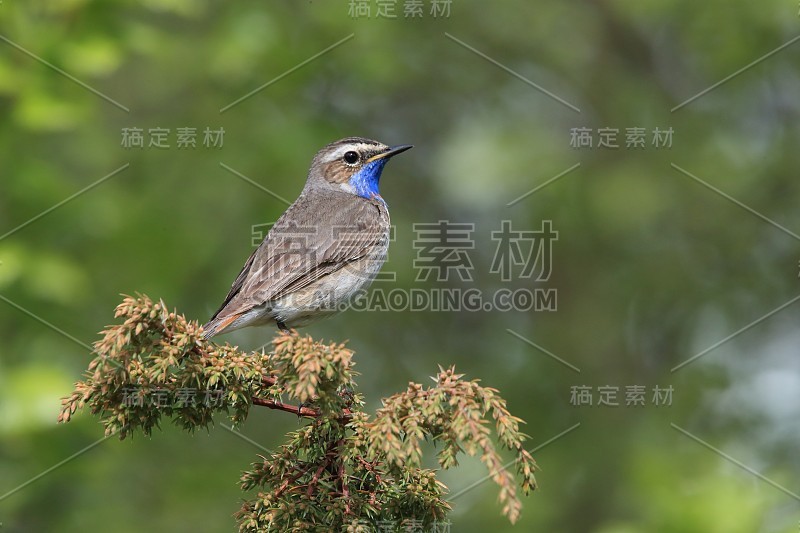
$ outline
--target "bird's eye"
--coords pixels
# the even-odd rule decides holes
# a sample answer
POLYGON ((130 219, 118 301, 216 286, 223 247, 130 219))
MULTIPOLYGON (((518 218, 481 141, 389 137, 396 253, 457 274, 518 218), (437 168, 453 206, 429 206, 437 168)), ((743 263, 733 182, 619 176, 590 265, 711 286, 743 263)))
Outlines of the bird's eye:
POLYGON ((356 163, 359 159, 359 156, 357 152, 353 151, 349 151, 344 154, 344 161, 348 164, 352 165, 356 163))

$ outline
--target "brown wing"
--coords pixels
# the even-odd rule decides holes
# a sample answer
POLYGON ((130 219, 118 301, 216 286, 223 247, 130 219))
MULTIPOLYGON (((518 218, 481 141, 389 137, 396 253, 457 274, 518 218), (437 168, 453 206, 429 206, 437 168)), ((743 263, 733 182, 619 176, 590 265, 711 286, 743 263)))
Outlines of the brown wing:
POLYGON ((211 320, 215 319, 241 289, 245 281, 256 256, 260 248, 259 247, 251 254, 232 285, 225 299, 216 312, 212 315, 211 320))
POLYGON ((223 305, 212 319, 221 324, 228 317, 237 316, 253 308, 301 289, 322 277, 330 274, 365 256, 383 237, 388 218, 381 204, 349 194, 327 191, 311 191, 298 199, 282 216, 259 247, 251 256, 234 283, 223 305))

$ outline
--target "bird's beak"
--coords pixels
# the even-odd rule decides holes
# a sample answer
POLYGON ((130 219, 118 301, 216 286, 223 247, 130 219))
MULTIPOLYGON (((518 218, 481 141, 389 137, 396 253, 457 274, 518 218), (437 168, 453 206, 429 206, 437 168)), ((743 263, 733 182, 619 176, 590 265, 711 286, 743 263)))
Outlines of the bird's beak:
POLYGON ((385 158, 389 158, 406 151, 412 148, 414 145, 401 145, 397 146, 391 147, 386 151, 381 153, 373 156, 366 161, 368 163, 385 158))

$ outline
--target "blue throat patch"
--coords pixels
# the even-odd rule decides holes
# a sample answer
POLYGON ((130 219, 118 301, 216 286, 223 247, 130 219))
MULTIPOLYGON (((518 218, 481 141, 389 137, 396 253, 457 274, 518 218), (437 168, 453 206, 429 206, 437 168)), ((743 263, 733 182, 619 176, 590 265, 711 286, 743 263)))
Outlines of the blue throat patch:
POLYGON ((369 199, 374 198, 378 198, 382 200, 379 190, 379 183, 382 171, 388 160, 384 158, 373 161, 367 164, 349 179, 349 183, 354 189, 359 196, 369 199))

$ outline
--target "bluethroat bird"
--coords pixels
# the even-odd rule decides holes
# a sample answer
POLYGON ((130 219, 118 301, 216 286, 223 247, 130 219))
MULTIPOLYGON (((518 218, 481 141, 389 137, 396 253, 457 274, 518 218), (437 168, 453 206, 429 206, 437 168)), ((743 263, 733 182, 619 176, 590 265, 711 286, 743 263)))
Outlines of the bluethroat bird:
POLYGON ((411 148, 407 145, 391 147, 376 141, 358 137, 350 137, 331 143, 320 150, 313 158, 304 189, 296 200, 275 223, 261 244, 245 263, 220 308, 203 328, 205 338, 251 326, 274 324, 284 332, 291 327, 303 326, 340 310, 342 305, 371 282, 386 259, 389 241, 390 221, 387 205, 379 193, 379 183, 382 171, 390 158, 411 148))

